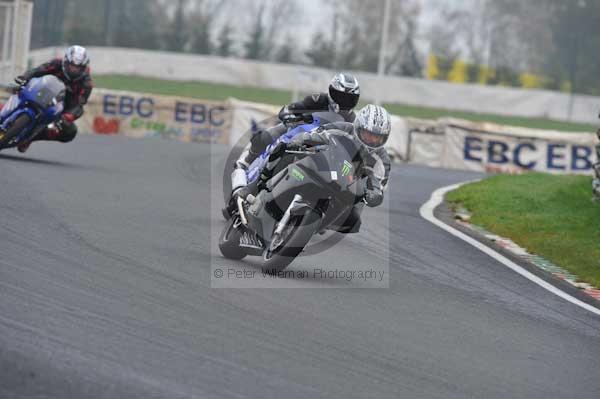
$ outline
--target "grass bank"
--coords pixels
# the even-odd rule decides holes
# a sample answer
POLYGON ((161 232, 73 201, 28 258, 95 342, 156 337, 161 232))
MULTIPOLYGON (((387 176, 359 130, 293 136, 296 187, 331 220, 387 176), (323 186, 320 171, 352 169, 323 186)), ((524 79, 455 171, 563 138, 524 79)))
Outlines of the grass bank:
MULTIPOLYGON (((168 95, 174 95, 211 100, 223 100, 229 97, 234 97, 242 100, 259 102, 277 105, 289 104, 292 95, 291 91, 245 87, 204 82, 180 82, 133 76, 113 75, 95 75, 94 79, 96 86, 103 88, 144 92, 168 95)), ((486 121, 501 124, 551 130, 581 132, 594 132, 595 128, 591 125, 564 122, 545 119, 514 117, 458 111, 451 110, 395 104, 386 104, 385 106, 391 113, 402 116, 432 119, 449 116, 475 121, 486 121)))
POLYGON ((461 204, 473 213, 471 222, 501 236, 509 238, 530 252, 541 256, 577 275, 584 281, 600 287, 600 203, 591 202, 591 178, 582 176, 557 176, 545 174, 532 173, 516 176, 498 175, 477 183, 470 184, 448 194, 447 200, 456 205, 461 204))

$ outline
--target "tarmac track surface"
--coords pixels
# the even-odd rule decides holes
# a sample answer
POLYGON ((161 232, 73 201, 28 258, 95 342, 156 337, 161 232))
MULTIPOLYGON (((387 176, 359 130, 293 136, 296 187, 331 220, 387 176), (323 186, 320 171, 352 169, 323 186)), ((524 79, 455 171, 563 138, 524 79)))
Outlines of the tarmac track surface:
MULTIPOLYGON (((222 259, 214 240, 220 226, 220 168, 226 155, 225 148, 150 139, 82 136, 69 145, 36 143, 24 157, 10 150, 0 154, 0 398, 561 398, 600 398, 600 318, 547 292, 421 218, 417 210, 435 188, 477 177, 468 173, 395 164, 386 207, 365 211, 361 234, 349 236, 329 251, 295 260, 290 270, 309 270, 315 263, 332 268, 389 260, 389 289, 337 289, 345 282, 314 280, 303 283, 320 289, 289 288, 211 289, 213 268, 224 266, 239 269, 252 267, 252 261, 232 262, 222 259)), ((289 284, 285 278, 271 284, 289 284)))

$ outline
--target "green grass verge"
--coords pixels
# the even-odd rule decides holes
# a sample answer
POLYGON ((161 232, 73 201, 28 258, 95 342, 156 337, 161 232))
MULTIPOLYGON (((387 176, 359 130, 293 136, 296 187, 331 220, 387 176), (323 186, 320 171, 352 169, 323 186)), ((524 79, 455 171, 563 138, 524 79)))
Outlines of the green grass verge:
POLYGON ((253 87, 244 87, 213 83, 193 81, 195 82, 188 82, 172 81, 141 77, 133 76, 111 75, 97 75, 93 78, 96 87, 112 89, 133 91, 167 95, 172 95, 209 100, 224 100, 230 97, 234 97, 241 100, 258 102, 270 104, 285 104, 289 103, 292 96, 291 91, 264 89, 253 87))
MULTIPOLYGON (((134 91, 168 95, 174 95, 211 100, 223 100, 229 97, 233 97, 243 100, 278 105, 288 104, 292 96, 291 91, 244 87, 204 82, 184 82, 164 80, 134 76, 112 75, 95 75, 94 80, 97 87, 112 89, 134 91)), ((542 129, 563 131, 582 132, 595 132, 595 127, 591 125, 572 123, 544 119, 513 117, 457 111, 397 104, 385 104, 386 108, 392 113, 397 115, 427 119, 434 119, 450 116, 475 121, 486 121, 500 124, 542 129)))
POLYGON ((583 280, 600 288, 600 203, 591 202, 591 178, 583 176, 557 176, 546 174, 533 173, 515 176, 498 175, 480 182, 466 185, 447 195, 447 200, 455 205, 461 204, 473 213, 471 222, 501 236, 509 238, 530 252, 541 256, 579 276, 583 280))

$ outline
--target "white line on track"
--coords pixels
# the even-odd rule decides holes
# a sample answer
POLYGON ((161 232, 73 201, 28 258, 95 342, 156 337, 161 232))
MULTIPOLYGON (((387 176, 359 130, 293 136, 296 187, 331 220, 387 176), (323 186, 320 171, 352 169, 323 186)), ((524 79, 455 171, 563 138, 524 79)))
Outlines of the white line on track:
POLYGON ((443 202, 445 194, 456 189, 470 182, 466 182, 440 188, 433 192, 429 201, 422 205, 420 209, 420 213, 423 218, 478 249, 509 268, 543 288, 575 305, 580 307, 597 315, 600 315, 600 309, 590 305, 574 297, 550 284, 544 280, 533 274, 501 254, 458 230, 437 219, 434 215, 434 209, 443 202))

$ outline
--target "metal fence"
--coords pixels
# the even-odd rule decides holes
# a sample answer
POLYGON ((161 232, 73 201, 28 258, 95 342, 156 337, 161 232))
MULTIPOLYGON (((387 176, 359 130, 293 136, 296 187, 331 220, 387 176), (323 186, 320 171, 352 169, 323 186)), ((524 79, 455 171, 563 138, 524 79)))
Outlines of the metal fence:
POLYGON ((0 1, 0 82, 6 82, 26 68, 29 54, 33 4, 27 1, 21 0, 9 1, 0 1))

